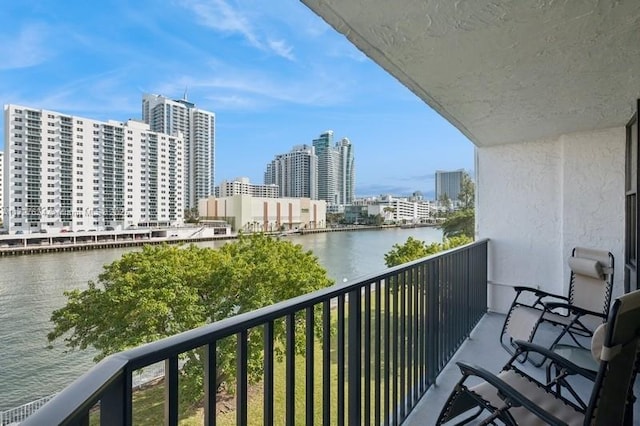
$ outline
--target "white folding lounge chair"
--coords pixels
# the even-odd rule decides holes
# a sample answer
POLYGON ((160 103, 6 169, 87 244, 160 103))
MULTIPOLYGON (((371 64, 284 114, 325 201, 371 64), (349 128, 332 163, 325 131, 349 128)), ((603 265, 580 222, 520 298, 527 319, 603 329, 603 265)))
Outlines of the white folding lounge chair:
POLYGON ((640 310, 640 289, 619 298, 614 303, 602 335, 602 344, 596 353, 599 364, 595 379, 573 363, 540 346, 526 342, 515 341, 515 353, 499 374, 495 376, 482 368, 458 362, 463 377, 455 387, 440 414, 437 424, 465 424, 477 418, 480 424, 504 424, 512 426, 547 425, 580 425, 611 426, 632 424, 634 398, 632 393, 639 362, 640 310), (529 352, 540 353, 555 363, 558 375, 546 383, 542 383, 521 370, 517 358, 529 352), (579 375, 595 381, 589 398, 583 401, 575 393, 571 399, 563 396, 558 388, 564 384, 564 379, 570 375, 579 375), (477 378, 483 379, 481 383, 472 385, 477 378))
MULTIPOLYGON (((614 273, 614 259, 612 254, 606 251, 576 247, 568 261, 571 272, 568 296, 553 294, 530 287, 515 287, 516 294, 508 313, 500 335, 500 343, 512 355, 515 349, 514 341, 518 340, 533 342, 541 324, 546 323, 558 327, 554 338, 544 344, 548 348, 553 348, 563 337, 568 336, 578 345, 584 345, 577 336, 590 337, 597 326, 606 320, 609 309, 614 273)), ((540 366, 545 361, 544 357, 533 364, 540 366)), ((526 353, 521 361, 527 358, 526 353)))

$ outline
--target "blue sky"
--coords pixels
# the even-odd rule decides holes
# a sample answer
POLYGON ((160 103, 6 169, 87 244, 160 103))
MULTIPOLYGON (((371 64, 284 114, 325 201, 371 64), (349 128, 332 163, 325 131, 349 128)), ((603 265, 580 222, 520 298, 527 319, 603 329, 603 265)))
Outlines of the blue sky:
POLYGON ((59 1, 5 2, 0 19, 0 104, 11 103, 103 120, 141 119, 141 96, 147 92, 180 99, 187 88, 189 100, 202 108, 216 113, 216 182, 246 175, 254 182, 262 183, 265 166, 277 154, 287 152, 295 145, 309 142, 325 130, 333 130, 336 138, 348 137, 353 142, 356 161, 356 195, 409 194, 418 189, 432 198, 435 170, 473 169, 473 146, 468 139, 297 0, 147 0, 59 1))

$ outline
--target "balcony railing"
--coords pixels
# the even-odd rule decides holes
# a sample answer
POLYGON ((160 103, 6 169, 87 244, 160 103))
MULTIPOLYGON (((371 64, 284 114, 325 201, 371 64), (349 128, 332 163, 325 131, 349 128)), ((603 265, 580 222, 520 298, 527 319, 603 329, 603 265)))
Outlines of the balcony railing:
POLYGON ((405 419, 486 311, 487 289, 487 239, 410 263, 389 269, 383 273, 328 288, 246 313, 107 357, 65 389, 27 420, 24 425, 53 424, 88 424, 90 411, 99 402, 100 423, 104 425, 130 425, 133 419, 132 378, 135 371, 161 361, 165 363, 164 400, 165 425, 178 424, 179 358, 188 351, 204 347, 204 421, 207 426, 216 424, 217 357, 222 339, 235 337, 237 366, 235 376, 236 424, 247 425, 249 404, 260 403, 265 426, 274 423, 274 373, 277 364, 275 322, 284 322, 284 419, 289 426, 304 419, 304 424, 399 424, 405 419), (249 402, 248 359, 248 336, 258 328, 264 337, 261 354, 264 368, 261 396, 253 396, 249 402), (304 368, 296 369, 295 355, 296 335, 304 330, 304 368), (321 357, 321 379, 316 380, 314 357, 321 357), (305 401, 303 412, 296 412, 296 399, 305 401), (304 381, 304 391, 297 395, 296 381, 304 381), (316 325, 317 315, 321 317, 321 328, 316 325), (321 414, 315 415, 316 406, 321 414))

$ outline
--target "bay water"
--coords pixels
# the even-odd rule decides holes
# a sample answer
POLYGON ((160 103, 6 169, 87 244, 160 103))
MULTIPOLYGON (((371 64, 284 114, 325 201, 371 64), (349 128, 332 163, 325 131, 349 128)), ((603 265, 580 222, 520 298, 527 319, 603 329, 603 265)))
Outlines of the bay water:
MULTIPOLYGON (((60 308, 66 303, 65 290, 86 289, 88 280, 96 280, 104 265, 120 258, 123 253, 140 249, 140 247, 43 254, 0 258, 0 412, 59 391, 94 365, 93 358, 95 352, 90 349, 66 353, 62 342, 57 342, 48 350, 46 335, 51 329, 50 317, 53 310, 60 308)), ((303 235, 290 235, 284 238, 314 253, 337 284, 363 276, 385 271, 384 256, 396 243, 403 243, 409 236, 429 242, 442 241, 442 231, 434 228, 415 228, 411 229, 391 228, 382 230, 366 230, 343 232, 331 232, 303 235)), ((230 241, 198 242, 199 246, 218 247, 230 241)))

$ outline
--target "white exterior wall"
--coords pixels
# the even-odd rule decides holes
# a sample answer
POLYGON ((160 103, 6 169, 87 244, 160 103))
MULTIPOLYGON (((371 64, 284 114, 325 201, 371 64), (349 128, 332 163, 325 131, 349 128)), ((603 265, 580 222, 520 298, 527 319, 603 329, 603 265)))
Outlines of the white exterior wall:
POLYGON ((197 207, 199 199, 206 198, 214 193, 215 157, 215 114, 198 108, 192 103, 185 99, 179 100, 172 100, 161 95, 145 94, 142 100, 142 111, 143 121, 149 125, 152 131, 159 132, 174 136, 182 133, 184 140, 184 170, 185 178, 184 189, 185 195, 184 200, 186 208, 197 207))
POLYGON ((220 219, 225 218, 233 218, 234 226, 234 231, 241 230, 251 232, 279 231, 284 225, 284 229, 307 229, 324 228, 326 224, 326 202, 322 200, 312 200, 308 198, 275 198, 253 197, 249 195, 235 195, 230 197, 210 198, 199 201, 199 216, 203 217, 220 219))
POLYGON ((169 136, 161 133, 151 132, 147 124, 133 121, 129 121, 126 126, 125 163, 126 196, 125 205, 125 226, 153 223, 179 225, 183 224, 184 203, 183 190, 185 178, 184 173, 184 142, 180 133, 176 136, 169 136))
POLYGON ((106 226, 121 226, 146 222, 179 224, 183 222, 183 149, 181 136, 173 137, 149 131, 148 125, 132 121, 125 123, 114 121, 104 122, 61 114, 56 112, 12 105, 6 105, 5 110, 5 142, 9 155, 6 160, 5 176, 7 185, 5 201, 6 227, 12 232, 19 231, 33 232, 43 229, 59 230, 63 228, 88 230, 106 226), (174 146, 178 153, 170 159, 170 145, 174 146), (151 219, 148 214, 153 210, 157 212, 151 219), (157 140, 153 147, 149 144, 151 139, 157 140), (152 185, 152 173, 157 183, 152 185), (30 191, 31 202, 26 202, 30 191), (170 198, 174 206, 169 209, 170 198))
POLYGON ((616 263, 615 271, 614 296, 622 293, 624 270, 624 182, 625 128, 615 128, 597 131, 564 135, 558 138, 527 143, 480 148, 476 150, 476 169, 477 179, 476 216, 477 238, 490 238, 489 269, 489 310, 505 312, 515 293, 510 287, 520 285, 539 287, 549 292, 567 294, 569 275, 567 261, 573 247, 582 246, 609 250, 613 253, 616 263))
POLYGON ((313 146, 305 145, 296 145, 289 153, 277 155, 273 161, 267 165, 265 176, 265 185, 277 185, 279 188, 279 195, 282 197, 290 197, 294 198, 307 197, 318 200, 318 159, 313 146))
POLYGON ((232 181, 222 181, 218 187, 217 193, 218 197, 227 197, 242 194, 250 195, 255 197, 276 198, 279 196, 279 189, 278 185, 272 184, 265 184, 263 185, 250 183, 249 178, 244 177, 242 178, 237 178, 232 181))
POLYGON ((431 211, 431 204, 427 201, 411 201, 404 199, 385 197, 384 201, 376 201, 371 204, 359 200, 353 205, 361 205, 368 204, 368 215, 374 215, 381 214, 385 221, 401 221, 418 222, 424 219, 428 219, 431 211), (394 211, 384 211, 385 207, 390 207, 394 211))

